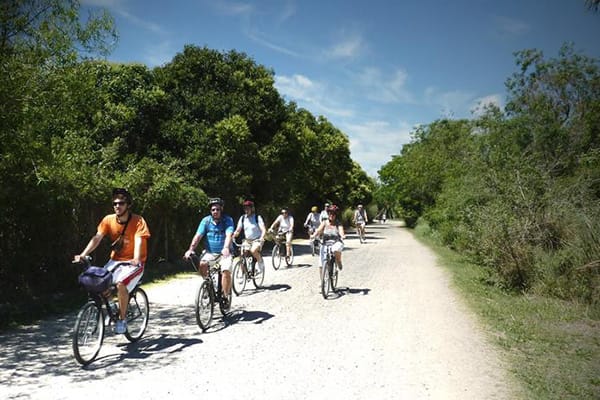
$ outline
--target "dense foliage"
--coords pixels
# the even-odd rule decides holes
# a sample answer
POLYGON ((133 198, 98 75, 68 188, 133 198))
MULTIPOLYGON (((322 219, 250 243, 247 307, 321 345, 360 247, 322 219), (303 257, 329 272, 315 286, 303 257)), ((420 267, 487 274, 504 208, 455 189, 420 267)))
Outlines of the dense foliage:
MULTIPOLYGON (((28 0, 4 2, 0 9, 0 102, 3 108, 0 118, 0 208, 0 314, 12 307, 76 288, 76 269, 69 265, 73 255, 83 249, 103 215, 112 212, 109 195, 112 187, 125 186, 134 194, 135 210, 145 217, 152 231, 149 262, 180 259, 205 208, 207 196, 220 196, 226 199, 226 211, 239 216, 241 200, 247 197, 255 198, 262 216, 271 221, 280 206, 287 206, 302 220, 311 205, 330 200, 348 207, 358 199, 370 199, 374 184, 350 157, 348 138, 323 117, 316 117, 292 103, 284 102, 274 86, 273 73, 238 51, 223 52, 187 45, 169 64, 153 69, 137 64, 113 64, 93 59, 92 54, 107 54, 116 36, 109 14, 93 15, 84 23, 76 0, 28 0)), ((96 260, 101 264, 109 253, 106 245, 96 252, 96 260)))
POLYGON ((598 61, 575 53, 570 45, 564 45, 556 59, 545 59, 540 51, 528 50, 516 53, 517 72, 507 80, 509 99, 504 112, 491 106, 484 115, 472 120, 441 120, 419 128, 414 133, 411 143, 380 170, 381 187, 376 195, 395 200, 395 205, 412 226, 422 217, 444 243, 475 258, 479 263, 489 268, 491 280, 507 287, 522 290, 535 290, 565 298, 578 298, 600 305, 600 72, 598 61))

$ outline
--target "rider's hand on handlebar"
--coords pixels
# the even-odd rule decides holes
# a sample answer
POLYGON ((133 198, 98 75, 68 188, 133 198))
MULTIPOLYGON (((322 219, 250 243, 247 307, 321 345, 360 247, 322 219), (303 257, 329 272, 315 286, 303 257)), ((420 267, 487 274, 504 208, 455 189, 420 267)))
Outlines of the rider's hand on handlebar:
POLYGON ((185 252, 184 257, 184 258, 189 259, 193 254, 194 256, 195 252, 191 250, 189 250, 185 252))

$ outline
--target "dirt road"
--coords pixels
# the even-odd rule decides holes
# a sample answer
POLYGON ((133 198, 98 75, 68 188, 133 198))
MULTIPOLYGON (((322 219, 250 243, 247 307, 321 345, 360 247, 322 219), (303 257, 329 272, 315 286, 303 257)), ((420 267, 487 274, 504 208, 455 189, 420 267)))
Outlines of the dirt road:
POLYGON ((70 335, 75 316, 70 314, 0 335, 0 399, 95 399, 99 398, 180 399, 196 398, 243 399, 515 399, 518 391, 495 350, 488 344, 485 334, 450 287, 447 275, 438 267, 433 254, 396 223, 368 226, 367 243, 361 245, 355 235, 348 236, 339 285, 349 287, 339 297, 325 301, 320 295, 316 258, 310 257, 305 239, 294 242, 297 255, 294 267, 273 270, 267 257, 266 289, 254 292, 251 282, 242 296, 234 298, 232 315, 224 322, 220 317, 206 334, 199 331, 193 313, 193 295, 199 282, 198 276, 188 275, 160 285, 146 286, 151 305, 151 318, 146 335, 137 343, 129 345, 124 337, 108 333, 99 358, 85 369, 77 365, 72 356, 70 335))

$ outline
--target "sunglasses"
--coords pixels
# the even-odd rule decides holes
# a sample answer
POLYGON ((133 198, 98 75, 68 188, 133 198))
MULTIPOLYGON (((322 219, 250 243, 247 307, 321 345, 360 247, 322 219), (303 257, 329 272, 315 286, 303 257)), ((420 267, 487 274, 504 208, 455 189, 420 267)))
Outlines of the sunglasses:
POLYGON ((113 207, 125 205, 127 203, 124 201, 114 201, 113 203, 113 207))
POLYGON ((219 208, 211 208, 211 210, 209 211, 214 212, 221 211, 221 209, 219 208))

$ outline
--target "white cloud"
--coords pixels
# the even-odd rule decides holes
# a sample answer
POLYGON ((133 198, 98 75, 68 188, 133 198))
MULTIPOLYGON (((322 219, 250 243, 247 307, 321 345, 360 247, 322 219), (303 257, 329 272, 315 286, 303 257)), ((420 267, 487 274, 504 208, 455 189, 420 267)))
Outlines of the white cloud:
POLYGON ((326 51, 326 55, 330 58, 340 59, 353 58, 359 55, 363 51, 364 45, 363 39, 358 35, 354 35, 346 38, 332 46, 329 50, 326 51))
POLYGON ((172 60, 174 56, 177 52, 177 50, 170 41, 161 41, 163 42, 156 43, 150 46, 146 46, 144 49, 144 61, 149 67, 153 67, 160 66, 172 60))
POLYGON ((410 141, 410 135, 414 127, 405 122, 400 122, 393 124, 387 121, 369 121, 357 124, 342 124, 341 129, 347 134, 350 139, 350 147, 352 156, 370 176, 376 177, 379 169, 386 163, 391 160, 392 155, 399 154, 403 145, 410 141))
POLYGON ((255 31, 250 30, 246 30, 245 35, 252 40, 264 46, 280 53, 295 57, 301 57, 300 54, 290 49, 278 44, 276 44, 262 37, 262 35, 255 31))
POLYGON ((391 76, 387 77, 377 68, 370 67, 365 69, 356 76, 356 82, 365 89, 365 96, 371 100, 382 103, 415 103, 414 97, 406 87, 406 82, 408 78, 408 74, 402 69, 398 69, 393 72, 391 76))
POLYGON ((321 114, 329 118, 332 116, 345 117, 349 117, 353 115, 353 111, 340 105, 331 95, 332 89, 323 84, 313 81, 307 77, 299 74, 289 76, 275 75, 275 86, 280 93, 289 100, 295 101, 299 105, 307 109, 315 114, 321 114))
POLYGON ((498 94, 492 94, 487 96, 486 96, 475 99, 471 104, 470 110, 472 114, 476 117, 482 116, 485 111, 486 106, 492 105, 496 106, 502 110, 504 106, 504 101, 502 95, 498 94))
POLYGON ((424 98, 425 104, 433 106, 438 106, 444 117, 451 118, 459 118, 466 117, 470 110, 470 106, 472 103, 475 96, 473 93, 459 90, 447 91, 440 91, 434 87, 429 87, 425 89, 424 98))
POLYGON ((279 25, 283 23, 295 15, 297 9, 296 8, 296 3, 293 1, 286 1, 284 4, 283 8, 279 15, 277 19, 279 25))

